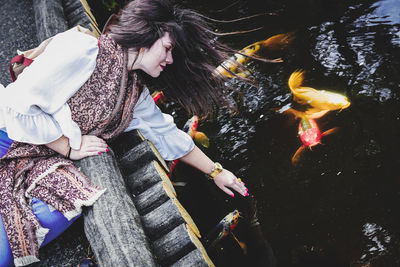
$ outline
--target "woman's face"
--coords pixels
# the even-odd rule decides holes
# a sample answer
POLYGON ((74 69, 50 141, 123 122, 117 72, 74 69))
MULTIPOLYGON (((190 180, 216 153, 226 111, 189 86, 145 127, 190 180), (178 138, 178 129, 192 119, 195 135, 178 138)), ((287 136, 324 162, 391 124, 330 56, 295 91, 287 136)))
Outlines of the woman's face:
POLYGON ((132 67, 130 67, 136 57, 136 53, 132 53, 132 52, 128 54, 128 66, 131 70, 140 69, 149 75, 155 78, 159 76, 160 74, 165 68, 167 64, 172 64, 173 60, 172 53, 173 43, 170 37, 169 33, 165 33, 162 37, 157 40, 150 48, 143 48, 136 61, 132 67))

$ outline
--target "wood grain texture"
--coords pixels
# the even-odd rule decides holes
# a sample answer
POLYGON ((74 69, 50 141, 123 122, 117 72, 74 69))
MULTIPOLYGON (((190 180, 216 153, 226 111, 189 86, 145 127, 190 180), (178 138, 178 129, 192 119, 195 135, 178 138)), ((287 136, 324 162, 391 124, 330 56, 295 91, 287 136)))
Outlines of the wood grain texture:
POLYGON ((101 266, 157 266, 151 251, 150 246, 141 224, 140 217, 127 191, 121 174, 118 167, 113 153, 111 151, 97 156, 87 157, 75 163, 94 185, 108 190, 96 201, 92 207, 88 208, 84 214, 84 225, 85 233, 90 243, 94 253, 101 266))

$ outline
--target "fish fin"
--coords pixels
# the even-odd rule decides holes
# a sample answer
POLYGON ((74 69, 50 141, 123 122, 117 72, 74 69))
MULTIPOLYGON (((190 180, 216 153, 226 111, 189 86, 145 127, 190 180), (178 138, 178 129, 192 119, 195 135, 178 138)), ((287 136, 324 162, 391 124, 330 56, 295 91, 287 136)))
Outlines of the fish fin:
POLYGON ((331 110, 322 110, 315 108, 310 108, 305 111, 306 117, 312 119, 317 119, 323 117, 326 113, 330 111, 331 110))
POLYGON ((293 72, 289 78, 288 83, 289 87, 292 91, 292 92, 301 87, 302 83, 303 83, 304 77, 303 78, 304 71, 302 70, 297 70, 293 72))
POLYGON ((294 116, 297 120, 297 118, 301 118, 304 117, 304 113, 295 109, 291 108, 285 110, 281 113, 283 113, 287 115, 289 114, 294 116))
POLYGON ((239 241, 235 235, 231 232, 231 235, 233 238, 238 244, 241 248, 244 254, 247 254, 247 245, 243 242, 239 241))
POLYGON ((339 127, 335 127, 333 128, 332 128, 322 133, 321 135, 324 136, 334 133, 336 133, 339 129, 339 127))
POLYGON ((294 38, 294 32, 289 32, 287 33, 275 35, 261 42, 261 43, 264 48, 268 48, 270 50, 283 50, 287 48, 290 45, 294 38))
POLYGON ((293 166, 297 165, 297 164, 299 161, 301 155, 304 151, 306 147, 307 146, 302 145, 302 146, 297 149, 299 150, 297 150, 292 158, 292 165, 295 165, 293 166))
POLYGON ((208 148, 210 144, 208 137, 202 132, 196 132, 194 136, 194 140, 203 146, 203 147, 208 148))

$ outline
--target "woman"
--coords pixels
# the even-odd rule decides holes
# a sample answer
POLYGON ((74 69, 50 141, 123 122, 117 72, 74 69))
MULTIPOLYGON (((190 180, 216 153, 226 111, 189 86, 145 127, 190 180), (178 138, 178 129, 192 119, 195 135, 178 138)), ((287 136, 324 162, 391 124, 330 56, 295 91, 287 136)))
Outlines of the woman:
POLYGON ((178 158, 212 177, 217 186, 233 197, 233 189, 244 196, 248 195, 246 187, 233 174, 208 158, 193 142, 189 136, 177 129, 171 117, 162 113, 155 105, 146 86, 162 86, 166 94, 173 98, 190 112, 201 116, 208 115, 215 104, 222 104, 223 79, 213 73, 215 67, 225 59, 206 24, 194 12, 176 7, 163 0, 134 0, 125 7, 98 40, 88 35, 72 30, 56 35, 40 56, 18 77, 17 81, 0 90, 0 128, 3 132, 6 147, 12 143, 0 160, 0 212, 4 227, 0 227, 0 251, 5 254, 2 266, 10 266, 13 256, 15 265, 20 266, 38 261, 38 248, 48 242, 67 227, 76 218, 80 215, 82 206, 91 206, 106 190, 91 185, 83 174, 73 166, 71 161, 108 152, 107 142, 125 131, 139 129, 145 137, 152 141, 165 159, 170 160, 178 158))

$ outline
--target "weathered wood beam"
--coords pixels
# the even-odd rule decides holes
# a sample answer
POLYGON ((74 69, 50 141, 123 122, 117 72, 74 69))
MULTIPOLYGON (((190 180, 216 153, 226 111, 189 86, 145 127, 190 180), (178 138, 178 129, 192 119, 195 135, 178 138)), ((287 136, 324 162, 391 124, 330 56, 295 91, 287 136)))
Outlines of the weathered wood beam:
POLYGON ((200 238, 200 233, 197 227, 190 216, 187 212, 178 201, 176 198, 167 201, 152 211, 145 215, 141 217, 144 228, 146 233, 150 240, 154 241, 164 235, 171 231, 180 224, 185 223, 190 227, 191 231, 195 233, 200 238))
POLYGON ((80 1, 81 0, 63 0, 64 11, 64 15, 66 18, 69 28, 79 25, 84 27, 90 29, 91 22, 88 16, 86 15, 85 10, 80 1))
POLYGON ((134 147, 127 152, 119 159, 119 163, 121 167, 122 171, 124 175, 128 175, 140 168, 144 165, 148 163, 149 161, 154 160, 158 161, 163 168, 167 171, 169 171, 166 163, 152 143, 148 140, 145 140, 134 147))
POLYGON ((111 151, 98 156, 88 157, 76 162, 76 164, 80 169, 88 178, 92 184, 108 190, 96 201, 92 207, 88 208, 84 214, 84 225, 85 233, 90 243, 97 260, 101 266, 156 266, 156 264, 147 239, 141 224, 140 217, 126 189, 123 178, 118 167, 113 153, 111 151))
MULTIPOLYGON (((127 185, 131 193, 135 196, 139 195, 144 191, 148 189, 159 182, 163 181, 170 189, 170 191, 174 192, 174 196, 176 194, 175 190, 169 178, 162 167, 156 161, 152 160, 147 162, 144 166, 138 169, 134 173, 130 173, 128 176, 124 176, 127 185)), ((135 161, 130 164, 137 166, 143 165, 143 163, 135 165, 135 161)), ((133 166, 129 166, 130 171, 134 171, 135 170, 133 166)), ((127 172, 126 168, 124 172, 127 172)))
POLYGON ((64 15, 62 0, 33 0, 33 5, 35 17, 35 22, 37 30, 37 36, 39 43, 53 36, 58 33, 68 30, 68 25, 64 15))
POLYGON ((205 250, 201 243, 196 236, 190 229, 186 224, 181 224, 168 233, 152 243, 154 253, 161 265, 168 266, 178 261, 186 255, 195 249, 199 249, 203 256, 203 260, 210 266, 214 266, 210 259, 209 259, 205 250))
POLYGON ((184 267, 193 266, 200 267, 213 266, 212 264, 208 264, 207 261, 211 262, 209 258, 205 259, 204 254, 199 250, 201 249, 195 249, 171 265, 169 266, 172 267, 184 267))
POLYGON ((159 182, 137 196, 133 200, 136 208, 141 216, 142 216, 152 211, 167 201, 175 196, 174 192, 171 190, 170 186, 163 181, 159 182))
POLYGON ((123 155, 136 146, 144 141, 145 139, 142 135, 138 130, 131 130, 133 131, 125 132, 123 133, 109 143, 109 144, 112 148, 116 156, 117 160, 119 160, 123 155))

